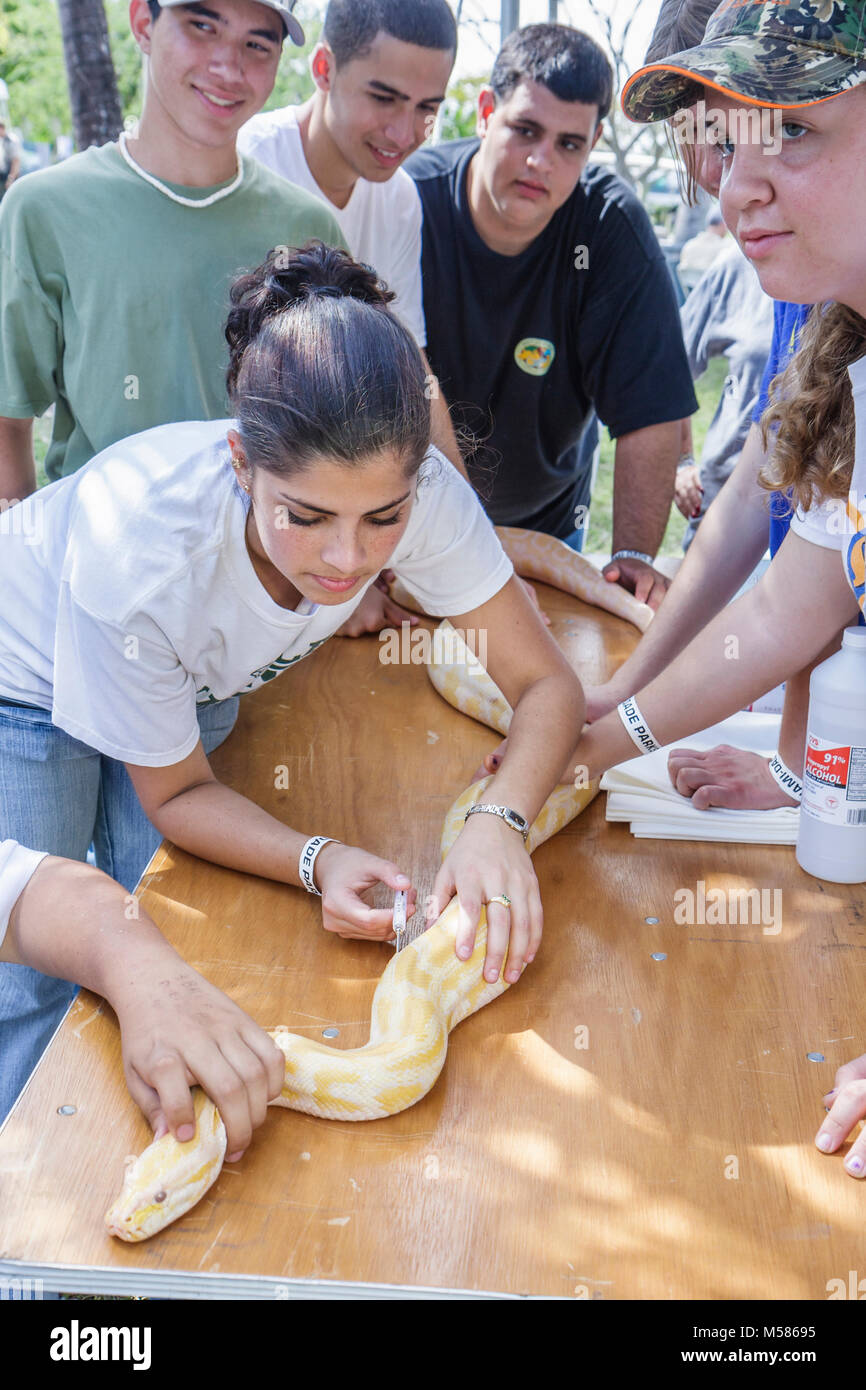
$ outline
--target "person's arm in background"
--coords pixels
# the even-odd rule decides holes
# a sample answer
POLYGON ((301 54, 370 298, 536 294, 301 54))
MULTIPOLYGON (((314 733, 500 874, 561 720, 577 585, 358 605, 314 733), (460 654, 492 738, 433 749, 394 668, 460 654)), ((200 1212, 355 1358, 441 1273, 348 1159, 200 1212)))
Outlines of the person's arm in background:
POLYGON ((657 609, 670 583, 652 564, 663 539, 673 502, 676 465, 680 455, 680 421, 698 408, 671 277, 646 212, 634 195, 604 173, 597 176, 604 214, 597 223, 604 233, 592 237, 585 280, 578 281, 577 355, 582 385, 615 441, 612 560, 601 571, 609 582, 618 583, 657 609), (622 549, 652 558, 647 561, 631 558, 613 559, 622 549))
POLYGON ((229 1155, 238 1156, 249 1146, 253 1128, 263 1121, 267 1102, 280 1094, 284 1076, 284 1058, 267 1034, 234 1003, 184 962, 126 890, 100 871, 80 862, 49 856, 39 863, 12 908, 5 937, 0 943, 0 961, 30 966, 44 973, 78 982, 106 998, 116 1013, 121 1031, 126 1078, 130 1093, 159 1137, 169 1129, 181 1143, 194 1137, 194 1114, 190 1085, 199 1083, 218 1107, 226 1128, 229 1155), (130 904, 135 902, 137 912, 130 918, 130 904))
POLYGON ((700 478, 700 470, 694 458, 694 447, 691 418, 686 418, 681 423, 680 455, 675 482, 675 502, 681 513, 688 519, 694 519, 699 515, 702 503, 703 489, 700 478))
POLYGON ((33 419, 16 419, 5 417, 0 419, 0 509, 29 496, 36 491, 36 470, 33 446, 33 419))
MULTIPOLYGON (((617 438, 615 452, 612 553, 630 549, 655 557, 664 536, 670 513, 680 441, 680 421, 671 421, 637 430, 617 438)), ((633 592, 637 599, 657 609, 665 596, 670 581, 645 561, 632 558, 621 558, 608 564, 602 571, 606 579, 633 592)))

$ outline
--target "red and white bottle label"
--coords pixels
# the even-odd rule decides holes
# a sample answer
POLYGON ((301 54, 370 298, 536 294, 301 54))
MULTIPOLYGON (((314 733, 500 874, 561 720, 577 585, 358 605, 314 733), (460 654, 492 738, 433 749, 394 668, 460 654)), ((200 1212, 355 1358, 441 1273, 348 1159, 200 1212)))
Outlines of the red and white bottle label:
POLYGON ((854 745, 839 745, 810 733, 807 740, 802 807, 807 813, 824 823, 850 826, 866 824, 866 747, 854 745))

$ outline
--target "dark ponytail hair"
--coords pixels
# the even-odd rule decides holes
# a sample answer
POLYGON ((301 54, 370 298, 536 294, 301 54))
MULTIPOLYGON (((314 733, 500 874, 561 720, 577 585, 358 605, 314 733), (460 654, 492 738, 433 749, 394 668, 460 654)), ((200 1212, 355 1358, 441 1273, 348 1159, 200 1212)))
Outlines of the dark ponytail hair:
POLYGON ((231 287, 231 307, 225 331, 231 354, 227 380, 229 395, 248 462, 284 477, 304 470, 323 457, 350 465, 386 449, 396 451, 409 478, 417 472, 430 444, 431 415, 423 363, 415 341, 387 307, 395 296, 377 278, 373 270, 352 260, 347 254, 313 240, 301 249, 277 247, 260 267, 240 277, 231 287))

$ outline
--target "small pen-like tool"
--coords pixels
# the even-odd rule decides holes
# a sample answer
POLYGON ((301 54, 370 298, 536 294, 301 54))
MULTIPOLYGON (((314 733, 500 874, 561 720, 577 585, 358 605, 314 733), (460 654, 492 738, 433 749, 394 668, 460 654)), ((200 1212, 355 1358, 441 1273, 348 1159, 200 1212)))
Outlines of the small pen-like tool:
POLYGON ((406 911, 407 901, 407 890, 397 890, 395 896, 392 924, 396 937, 395 948, 398 953, 404 945, 407 921, 406 911))

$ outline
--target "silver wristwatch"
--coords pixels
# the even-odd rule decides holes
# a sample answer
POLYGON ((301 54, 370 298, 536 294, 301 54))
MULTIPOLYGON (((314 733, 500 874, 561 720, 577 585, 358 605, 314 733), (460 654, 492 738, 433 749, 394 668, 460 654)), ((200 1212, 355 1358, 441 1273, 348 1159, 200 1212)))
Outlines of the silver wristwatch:
POLYGON ((525 842, 529 834, 530 826, 526 819, 508 807, 484 803, 473 805, 467 813, 464 822, 474 813, 489 813, 497 816, 504 820, 509 827, 519 832, 525 842))

